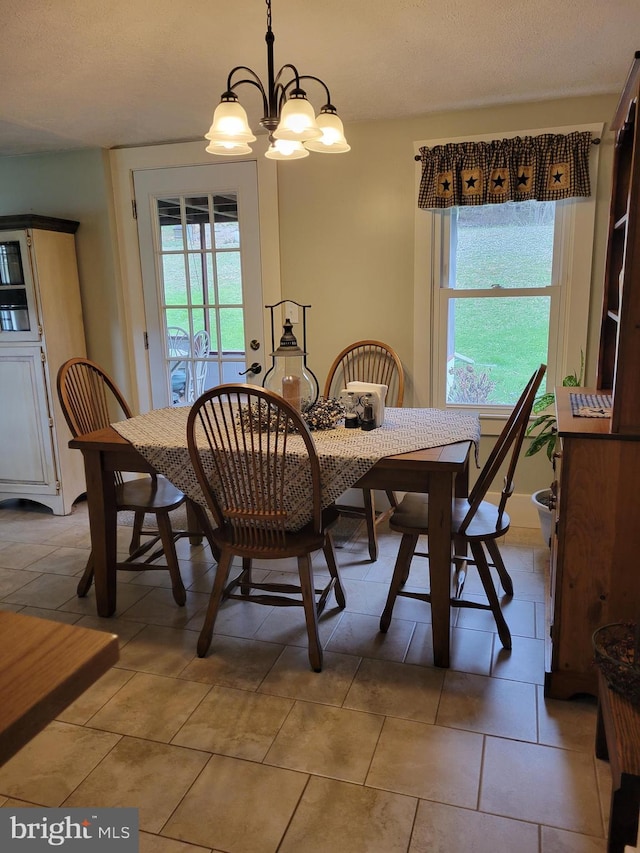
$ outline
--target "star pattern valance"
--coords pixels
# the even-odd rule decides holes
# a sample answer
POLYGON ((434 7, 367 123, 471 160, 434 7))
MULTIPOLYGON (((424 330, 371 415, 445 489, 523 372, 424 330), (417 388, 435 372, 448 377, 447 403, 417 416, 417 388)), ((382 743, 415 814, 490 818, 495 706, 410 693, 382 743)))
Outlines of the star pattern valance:
POLYGON ((576 131, 568 134, 546 134, 478 142, 462 142, 420 148, 422 174, 418 202, 418 208, 447 208, 455 206, 492 204, 525 200, 553 201, 571 197, 590 196, 589 159, 592 133, 576 131))

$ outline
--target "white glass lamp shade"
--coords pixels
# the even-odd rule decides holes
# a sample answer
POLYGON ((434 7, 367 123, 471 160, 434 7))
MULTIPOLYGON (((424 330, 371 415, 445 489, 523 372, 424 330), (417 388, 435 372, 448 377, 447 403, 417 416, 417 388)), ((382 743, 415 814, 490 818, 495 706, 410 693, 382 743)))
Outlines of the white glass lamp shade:
POLYGON ((207 146, 205 150, 209 153, 220 155, 242 155, 251 154, 252 150, 250 146, 243 142, 210 142, 207 146))
POLYGON ((309 156, 309 152, 301 143, 282 139, 277 139, 269 147, 265 153, 265 157, 276 160, 291 160, 300 159, 309 156))
POLYGON ((274 138, 292 141, 302 142, 320 137, 323 133, 317 125, 313 108, 306 98, 300 96, 296 96, 288 99, 283 106, 278 126, 273 134, 274 138))
POLYGON ((341 120, 335 113, 329 112, 323 112, 317 118, 317 124, 322 132, 322 136, 320 138, 307 141, 304 144, 305 148, 314 152, 327 153, 345 153, 351 150, 344 135, 343 125, 341 120))
POLYGON ((205 138, 214 143, 248 143, 256 140, 249 126, 246 111, 237 101, 223 100, 215 110, 211 127, 205 138))

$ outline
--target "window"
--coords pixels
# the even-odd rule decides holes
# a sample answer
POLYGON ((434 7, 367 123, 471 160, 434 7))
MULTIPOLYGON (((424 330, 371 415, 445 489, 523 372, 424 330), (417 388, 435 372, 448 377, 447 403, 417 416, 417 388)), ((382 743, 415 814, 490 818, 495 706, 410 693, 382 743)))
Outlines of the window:
MULTIPOLYGON (((503 417, 517 399, 526 382, 540 362, 548 365, 547 384, 550 389, 580 361, 580 350, 586 348, 595 200, 593 196, 553 202, 519 201, 416 212, 415 351, 415 406, 468 406, 488 416, 503 417)), ((591 158, 592 184, 595 188, 597 150, 591 158)), ((588 126, 596 136, 603 128, 588 126)), ((441 142, 419 142, 416 148, 441 142)))

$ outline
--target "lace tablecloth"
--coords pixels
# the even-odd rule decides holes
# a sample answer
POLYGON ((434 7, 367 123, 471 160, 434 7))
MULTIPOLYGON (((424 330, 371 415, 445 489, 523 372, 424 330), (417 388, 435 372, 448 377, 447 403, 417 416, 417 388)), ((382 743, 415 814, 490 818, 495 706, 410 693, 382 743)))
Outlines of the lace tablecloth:
MULTIPOLYGON (((385 414, 384 425, 372 431, 348 430, 341 426, 331 430, 312 432, 321 467, 323 506, 328 506, 356 483, 380 459, 384 457, 468 440, 474 442, 477 454, 480 437, 480 425, 478 416, 460 412, 435 409, 387 408, 385 414)), ((156 469, 193 500, 206 504, 191 464, 186 443, 186 425, 189 407, 174 407, 154 411, 111 425, 156 469)), ((296 501, 296 492, 300 490, 292 484, 288 529, 297 530, 310 519, 305 504, 296 501)), ((295 452, 295 438, 289 445, 291 452, 295 452)))

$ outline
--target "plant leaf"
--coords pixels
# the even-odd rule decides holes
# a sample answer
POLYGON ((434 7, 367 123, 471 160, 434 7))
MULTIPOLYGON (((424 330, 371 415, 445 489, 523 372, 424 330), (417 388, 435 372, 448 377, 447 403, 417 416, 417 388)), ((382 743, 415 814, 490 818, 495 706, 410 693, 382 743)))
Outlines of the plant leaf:
POLYGON ((537 398, 533 405, 532 409, 534 413, 539 413, 553 404, 556 396, 552 393, 547 393, 537 398))
POLYGON ((543 424, 545 424, 542 430, 547 430, 551 428, 555 423, 555 416, 548 414, 547 415, 543 415, 537 418, 528 426, 525 435, 530 435, 532 431, 543 424))
POLYGON ((524 456, 532 456, 538 452, 551 441, 555 445, 556 434, 553 432, 543 432, 534 438, 524 456))

